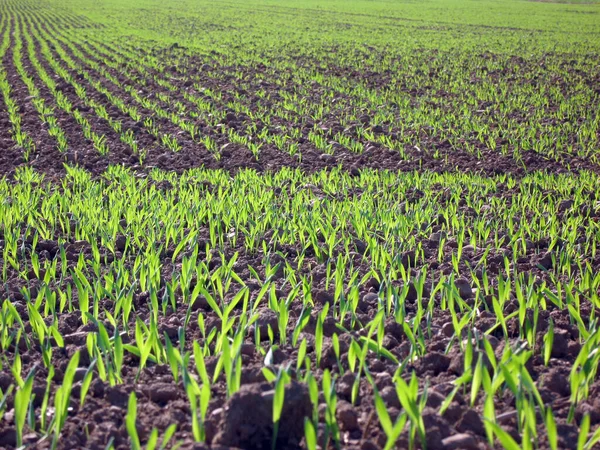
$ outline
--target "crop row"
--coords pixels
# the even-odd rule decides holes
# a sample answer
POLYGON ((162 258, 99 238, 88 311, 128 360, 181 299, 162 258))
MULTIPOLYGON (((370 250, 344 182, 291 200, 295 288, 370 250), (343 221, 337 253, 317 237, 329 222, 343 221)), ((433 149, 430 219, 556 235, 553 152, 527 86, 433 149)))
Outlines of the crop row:
POLYGON ((193 165, 224 166, 223 158, 239 159, 239 166, 300 165, 308 158, 322 165, 380 165, 391 168, 412 168, 421 163, 448 169, 467 161, 484 169, 493 156, 501 159, 507 171, 558 167, 597 170, 598 128, 598 93, 593 89, 598 67, 581 56, 575 70, 559 55, 547 55, 542 62, 498 54, 475 62, 466 54, 437 54, 424 52, 416 57, 377 53, 366 55, 358 48, 343 58, 282 58, 263 64, 241 64, 226 53, 200 58, 195 51, 173 47, 165 52, 144 41, 114 44, 83 18, 21 2, 3 2, 4 71, 20 75, 15 82, 27 85, 26 98, 12 98, 6 86, 5 102, 10 113, 14 139, 29 160, 34 149, 29 136, 39 134, 39 130, 22 130, 17 104, 31 103, 47 131, 49 144, 71 162, 89 159, 95 164, 104 160, 132 164, 165 165, 172 157, 193 165))
MULTIPOLYGON (((28 168, 17 172, 14 184, 0 182, 1 198, 7 198, 0 209, 3 297, 0 319, 0 362, 4 371, 1 414, 13 411, 18 446, 26 439, 74 446, 73 421, 91 414, 107 401, 127 412, 122 436, 112 443, 117 447, 152 442, 165 432, 169 438, 244 446, 253 445, 215 432, 231 419, 221 407, 239 397, 249 379, 272 383, 274 391, 270 441, 276 442, 279 420, 286 439, 303 439, 304 446, 348 445, 365 435, 385 446, 400 445, 414 448, 419 441, 435 449, 446 436, 425 433, 425 421, 473 431, 480 441, 498 442, 507 448, 572 448, 563 431, 572 429, 582 448, 593 448, 599 437, 600 418, 594 413, 600 340, 596 310, 600 305, 600 258, 596 247, 600 234, 597 175, 480 178, 472 175, 398 174, 365 170, 359 178, 337 170, 308 176, 292 170, 261 176, 245 170, 232 179, 225 171, 194 171, 182 176, 156 171, 144 180, 121 168, 112 168, 96 182, 83 170, 69 169, 59 187, 28 168), (150 410, 183 399, 187 413, 139 436, 135 418, 146 413, 135 403, 142 400, 150 410), (296 381, 308 386, 306 420, 300 436, 290 432, 282 408, 283 395, 292 395, 296 381), (342 415, 353 404, 355 420, 342 415), (371 408, 376 416, 355 421, 371 408), (473 424, 469 410, 484 418, 473 424)), ((76 445, 108 438, 98 426, 76 445)))

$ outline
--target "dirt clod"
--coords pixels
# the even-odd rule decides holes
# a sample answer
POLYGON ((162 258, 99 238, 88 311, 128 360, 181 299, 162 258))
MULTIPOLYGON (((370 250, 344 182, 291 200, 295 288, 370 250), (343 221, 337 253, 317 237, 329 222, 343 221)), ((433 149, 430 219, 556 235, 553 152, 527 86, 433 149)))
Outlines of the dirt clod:
POLYGON ((482 420, 480 416, 475 410, 469 409, 464 413, 462 417, 459 421, 456 428, 460 431, 465 433, 467 432, 471 432, 481 436, 485 436, 485 429, 482 420))
POLYGON ((562 371, 555 369, 551 369, 548 373, 544 374, 542 378, 542 386, 552 392, 557 394, 561 396, 568 396, 570 393, 570 385, 568 379, 568 374, 561 373, 562 371))
POLYGON ((466 278, 461 277, 455 281, 455 284, 459 294, 462 299, 468 299, 472 297, 473 295, 472 287, 466 278))
POLYGON ((475 438, 469 434, 463 433, 450 436, 442 440, 443 448, 449 450, 476 450, 478 447, 477 442, 475 438))
POLYGON ((537 261, 537 264, 547 270, 551 269, 553 266, 552 252, 547 252, 542 255, 541 255, 537 261))
POLYGON ((555 330, 554 338, 551 352, 551 356, 555 358, 563 358, 567 356, 569 351, 568 347, 569 341, 569 335, 567 331, 561 330, 555 330))
MULTIPOLYGON (((274 392, 269 384, 250 384, 242 386, 229 400, 224 407, 219 433, 215 437, 215 444, 242 448, 267 449, 272 447, 273 430, 272 413, 274 392)), ((312 409, 307 386, 293 380, 285 389, 283 408, 276 441, 276 448, 296 448, 304 435, 304 417, 310 416, 312 409)))
POLYGON ((353 431, 358 429, 358 415, 355 408, 351 404, 347 402, 339 402, 337 410, 337 419, 343 431, 353 431))
POLYGON ((144 392, 153 402, 163 404, 178 398, 178 390, 176 384, 162 383, 155 383, 151 385, 144 388, 144 392))
POLYGON ((451 362, 451 359, 443 353, 435 352, 429 352, 420 359, 420 367, 423 372, 427 371, 431 371, 435 375, 437 375, 448 370, 451 362))
POLYGON ((559 213, 563 213, 573 207, 574 203, 574 201, 570 199, 566 199, 561 201, 558 206, 558 211, 559 213))

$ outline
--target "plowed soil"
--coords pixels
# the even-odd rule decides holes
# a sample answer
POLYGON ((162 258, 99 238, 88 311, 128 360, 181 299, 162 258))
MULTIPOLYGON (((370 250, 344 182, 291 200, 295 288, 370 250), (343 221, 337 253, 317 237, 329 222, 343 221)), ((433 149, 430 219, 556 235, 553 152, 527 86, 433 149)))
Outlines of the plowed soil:
MULTIPOLYGON (((470 173, 516 180, 513 188, 501 183, 496 196, 503 201, 517 195, 522 177, 539 172, 558 174, 600 173, 595 159, 567 154, 556 160, 528 149, 517 159, 511 147, 493 150, 472 135, 464 139, 473 149, 458 148, 431 130, 413 130, 416 144, 397 151, 366 138, 356 130, 363 127, 377 136, 398 136, 373 121, 376 111, 366 111, 349 122, 350 109, 338 108, 318 120, 295 113, 274 116, 269 124, 253 114, 270 107, 261 99, 283 103, 285 94, 293 91, 295 81, 262 65, 225 64, 215 58, 193 56, 178 46, 139 49, 127 42, 110 43, 72 39, 72 29, 95 25, 73 14, 52 22, 34 10, 16 8, 3 25, 13 40, 1 62, 23 120, 22 129, 35 142, 35 152, 27 162, 13 138, 6 104, 0 102, 0 175, 11 180, 21 168, 30 166, 59 188, 68 166, 84 168, 100 181, 110 166, 121 164, 143 179, 156 168, 180 174, 192 168, 221 169, 234 175, 244 169, 270 173, 285 168, 297 168, 308 174, 340 168, 358 178, 365 169, 405 172, 470 173), (297 130, 298 153, 292 155, 264 142, 257 159, 247 147, 232 142, 231 131, 243 134, 252 127, 277 135, 285 124, 297 130), (364 145, 360 154, 334 142, 331 155, 317 148, 310 138, 316 126, 331 143, 341 133, 364 145), (62 153, 35 105, 40 99, 53 107, 53 113, 69 144, 62 153), (214 140, 219 157, 175 122, 182 118, 197 127, 198 135, 214 140), (103 156, 85 134, 77 115, 89 123, 91 132, 103 137, 110 151, 103 156), (207 102, 216 120, 192 116, 200 100, 207 102), (136 154, 121 136, 128 131, 145 155, 136 154), (165 135, 175 137, 182 148, 172 152, 161 139, 165 135), (17 38, 21 43, 22 72, 14 62, 17 38), (40 94, 33 98, 22 74, 32 79, 40 94), (144 64, 151 58, 167 62, 159 70, 144 64), (233 100, 245 105, 248 112, 235 111, 228 106, 233 100), (57 96, 69 101, 71 109, 58 107, 57 96), (143 64, 122 64, 136 54, 143 64), (237 85, 239 78, 248 82, 243 89, 237 85), (120 122, 121 132, 114 131, 113 122, 120 122)), ((296 363, 298 349, 287 343, 267 356, 257 350, 256 335, 248 335, 242 349, 242 388, 228 400, 223 376, 212 387, 204 445, 193 442, 190 405, 181 380, 175 383, 168 365, 150 364, 138 374, 139 358, 126 352, 121 383, 113 386, 95 377, 83 406, 78 403, 83 377, 91 359, 86 346, 87 335, 98 330, 93 323, 83 324, 79 312, 58 314, 59 329, 66 347, 53 349, 56 372, 50 384, 52 394, 59 387, 69 360, 77 350, 81 355, 68 417, 59 442, 59 449, 105 449, 110 441, 119 450, 131 448, 124 421, 129 393, 135 392, 138 400, 137 429, 143 443, 155 426, 162 433, 171 424, 177 424, 176 438, 184 449, 219 448, 272 449, 272 422, 273 384, 267 383, 261 369, 296 363)), ((438 412, 464 370, 464 355, 453 333, 451 313, 439 309, 427 324, 425 356, 409 363, 404 372, 414 372, 427 388, 427 405, 423 412, 427 449, 488 449, 482 417, 483 395, 471 405, 470 392, 458 392, 443 415, 438 412)), ((366 334, 364 326, 379 313, 379 282, 373 277, 361 285, 357 321, 337 327, 333 318, 324 323, 325 347, 321 365, 312 369, 319 382, 327 368, 338 377, 335 386, 342 448, 367 450, 383 448, 386 440, 373 405, 373 388, 366 378, 361 381, 357 403, 351 405, 353 374, 348 371, 348 342, 366 334), (331 338, 336 333, 342 356, 337 362, 331 338)), ((552 407, 557 423, 560 449, 577 449, 578 426, 567 421, 570 405, 569 373, 581 348, 581 335, 568 310, 550 304, 539 314, 535 353, 526 366, 544 402, 552 407), (551 321, 556 335, 550 361, 546 366, 539 352, 551 321)), ((183 329, 188 309, 177 292, 176 301, 159 320, 159 332, 187 351, 223 324, 207 302, 199 299, 193 310, 204 314, 205 333, 194 319, 183 329)), ((303 419, 313 413, 306 384, 296 380, 286 387, 286 402, 274 449, 305 448, 303 419)), ((43 261, 59 257, 63 238, 69 270, 81 259, 93 259, 91 243, 57 235, 34 246, 23 228, 20 237, 23 259, 36 255, 43 261)), ((326 287, 325 265, 308 252, 303 263, 315 303, 309 323, 300 336, 308 341, 307 355, 314 360, 315 323, 325 304, 334 302, 334 287, 326 287)), ((35 368, 34 405, 38 413, 45 394, 48 373, 38 343, 22 341, 3 350, 4 361, 20 356, 24 375, 35 368)), ((550 241, 528 242, 527 252, 512 269, 552 288, 550 241)), ((398 366, 389 359, 371 353, 366 363, 394 421, 401 409, 392 378, 398 366)), ((432 285, 452 270, 452 259, 438 261, 439 241, 433 235, 421 241, 425 259, 415 267, 407 254, 406 267, 412 277, 426 268, 432 285)), ((253 266, 263 278, 266 270, 262 253, 252 254, 241 244, 224 249, 227 259, 238 253, 236 271, 255 299, 261 287, 246 267, 253 266)), ((33 274, 26 280, 8 265, 8 281, 1 290, 23 319, 29 316, 23 286, 36 294, 42 281, 33 274)), ((349 81, 361 80, 374 89, 390 85, 390 74, 328 66, 326 75, 349 81)), ((384 347, 402 362, 412 347, 400 323, 386 321, 384 347)), ((464 300, 472 306, 476 295, 467 281, 483 252, 472 247, 465 251, 457 286, 464 300)), ((600 423, 600 381, 597 376, 586 399, 577 405, 574 415, 577 424, 588 413, 594 430, 600 423)), ((495 403, 497 421, 519 442, 515 397, 507 394, 495 403)), ((508 340, 499 326, 487 338, 499 360, 506 346, 519 347, 520 324, 517 317, 508 320, 508 340)), ((0 448, 15 449, 14 396, 9 395, 0 428, 0 448)), ((278 299, 289 295, 290 285, 282 283, 284 263, 294 264, 305 249, 294 245, 277 249, 282 267, 275 277, 278 299)), ((135 318, 150 322, 148 292, 134 292, 134 316, 123 336, 124 344, 134 340, 135 318)), ((347 94, 316 82, 305 90, 308 103, 330 97, 350 106, 347 94)), ((494 248, 485 269, 493 284, 504 271, 504 256, 512 257, 511 248, 494 248)), ((269 325, 277 335, 277 314, 265 306, 257 323, 264 351, 268 351, 269 325)), ((488 297, 470 331, 483 334, 497 322, 488 297)), ((164 279, 181 270, 182 254, 173 261, 174 243, 165 248, 160 263, 164 279)), ((362 278, 373 265, 363 243, 357 242, 351 254, 362 278)), ((50 441, 31 431, 23 438, 28 449, 50 449, 50 441)), ((136 261, 118 245, 115 256, 101 248, 104 267, 114 258, 123 258, 130 269, 136 261)), ((0 389, 4 392, 15 382, 8 366, 0 368, 0 389)), ((417 313, 415 286, 410 288, 405 307, 408 319, 417 313)), ((303 306, 291 304, 288 332, 292 333, 303 306)), ((169 182, 151 183, 146 188, 178 192, 169 182)), ((540 448, 549 448, 544 425, 539 425, 540 448)), ((408 431, 404 431, 395 448, 409 448, 408 431)), ((581 315, 587 323, 592 307, 587 303, 581 305, 581 315)), ((562 282, 581 275, 575 266, 571 274, 558 274, 562 282)), ((595 271, 600 273, 600 257, 585 260, 595 271)), ((209 376, 214 372, 218 357, 207 358, 209 376)), ((585 220, 599 222, 598 209, 585 214, 585 220)), ((321 393, 318 410, 323 424, 326 406, 321 393)), ((319 445, 326 446, 325 426, 318 429, 319 445)), ((300 67, 314 63, 300 57, 292 63, 300 67)), ((220 255, 214 251, 211 270, 220 265, 220 255)), ((512 298, 505 312, 518 310, 518 302, 512 298)), ((98 307, 110 311, 114 306, 108 298, 98 307)), ((595 83, 584 73, 573 72, 573 77, 595 83)), ((411 101, 419 103, 422 92, 410 92, 411 101)), ((209 240, 209 230, 204 227, 197 239, 209 240)), ((599 200, 592 191, 585 200, 591 205, 599 200)), ((448 256, 457 242, 447 241, 445 251, 448 256)), ((103 321, 109 335, 115 331, 109 320, 103 321)), ((475 341, 476 357, 483 354, 480 341, 475 341)), ((63 288, 74 280, 68 276, 56 288, 63 288)), ((32 324, 25 322, 25 331, 32 334, 32 324)), ((441 300, 435 297, 433 309, 438 310, 441 300)), ((349 197, 361 192, 336 193, 349 197)), ((528 71, 529 60, 519 70, 528 71)), ((1 245, 6 231, 0 229, 1 245)))

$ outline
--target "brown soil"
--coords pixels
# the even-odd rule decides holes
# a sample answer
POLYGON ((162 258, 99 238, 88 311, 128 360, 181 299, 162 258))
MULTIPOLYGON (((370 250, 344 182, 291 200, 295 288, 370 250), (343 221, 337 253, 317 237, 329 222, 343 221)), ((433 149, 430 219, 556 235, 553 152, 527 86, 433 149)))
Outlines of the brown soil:
MULTIPOLYGON (((388 169, 395 171, 473 172, 491 175, 507 173, 518 177, 537 170, 559 173, 587 170, 598 172, 598 166, 590 161, 574 158, 556 163, 533 152, 524 153, 524 166, 508 156, 480 147, 481 156, 451 148, 450 144, 427 136, 406 151, 409 159, 403 160, 397 152, 370 143, 361 155, 344 148, 336 148, 333 155, 325 157, 308 140, 308 131, 316 124, 333 137, 340 127, 337 116, 316 123, 305 117, 298 122, 303 134, 298 140, 301 159, 289 155, 272 146, 264 146, 257 161, 248 150, 229 142, 227 130, 240 130, 253 123, 251 117, 234 114, 217 126, 199 122, 202 133, 215 139, 223 155, 219 161, 166 118, 156 117, 152 111, 130 99, 143 116, 153 116, 161 132, 176 136, 184 148, 175 154, 157 142, 144 123, 135 122, 82 76, 83 69, 71 68, 59 55, 56 43, 50 43, 51 54, 75 81, 85 87, 88 98, 105 107, 149 152, 143 164, 120 139, 119 135, 79 97, 72 83, 57 78, 57 88, 90 123, 94 132, 105 136, 111 152, 102 157, 85 137, 73 116, 57 107, 54 113, 70 144, 69 153, 61 154, 39 119, 28 92, 12 62, 12 48, 2 61, 24 118, 23 128, 36 143, 35 159, 26 163, 12 141, 7 112, 0 103, 0 175, 12 176, 19 167, 30 166, 57 181, 65 172, 63 163, 79 165, 99 176, 112 164, 121 164, 142 173, 157 168, 179 172, 195 167, 223 169, 233 173, 245 167, 268 172, 291 166, 309 172, 340 166, 358 176, 363 168, 388 169)), ((270 419, 274 387, 264 379, 265 356, 256 348, 253 334, 247 336, 243 347, 242 388, 228 400, 222 377, 212 388, 212 399, 208 412, 206 446, 193 442, 190 407, 181 380, 175 384, 168 366, 151 364, 138 375, 139 359, 126 352, 121 384, 114 386, 95 378, 83 408, 78 403, 82 374, 78 372, 69 416, 59 444, 60 449, 104 449, 111 439, 117 450, 130 448, 124 421, 130 391, 138 397, 138 432, 144 442, 154 426, 162 433, 172 422, 177 424, 176 439, 183 441, 182 449, 219 448, 270 448, 274 429, 270 419)), ((469 393, 458 392, 444 416, 437 413, 455 381, 464 371, 464 356, 449 332, 450 315, 438 312, 427 331, 426 355, 412 363, 404 373, 414 372, 430 386, 424 417, 428 449, 489 448, 481 416, 483 397, 470 406, 469 393)), ((321 366, 313 369, 318 381, 326 368, 339 377, 334 388, 338 396, 337 418, 343 448, 367 450, 382 447, 386 442, 373 407, 373 389, 366 379, 361 380, 357 404, 351 405, 352 376, 343 355, 340 368, 333 352, 332 335, 338 334, 342 354, 347 356, 349 340, 361 337, 362 325, 376 316, 378 283, 373 279, 361 286, 358 322, 341 330, 329 321, 325 325, 325 351, 321 366)), ((578 328, 572 323, 567 311, 550 306, 539 315, 538 343, 552 318, 556 334, 552 357, 547 367, 539 356, 533 357, 528 367, 544 401, 553 407, 558 424, 560 449, 577 448, 578 428, 566 421, 569 410, 569 372, 580 349, 578 328)), ((303 443, 303 418, 312 413, 306 385, 297 379, 286 388, 284 412, 275 448, 296 448, 303 443)), ((82 367, 91 363, 85 343, 88 333, 98 330, 94 324, 83 324, 77 312, 58 315, 60 333, 65 337, 65 349, 56 348, 53 356, 57 369, 51 388, 57 390, 71 355, 80 350, 82 367)), ((185 342, 180 342, 179 330, 185 322, 187 307, 178 299, 175 310, 169 305, 167 317, 160 317, 159 332, 190 351, 193 341, 205 340, 194 319, 185 329, 185 342)), ((371 355, 367 365, 394 421, 401 409, 391 378, 397 367, 388 359, 371 355)), ((308 356, 313 356, 316 318, 323 305, 333 300, 333 291, 325 289, 324 266, 308 254, 316 304, 302 338, 308 339, 308 356)), ((193 73, 199 61, 191 61, 189 69, 168 68, 160 77, 170 77, 179 92, 196 92, 185 77, 201 78, 204 87, 231 93, 235 80, 193 73)), ((45 389, 47 372, 41 363, 41 348, 23 344, 4 353, 9 361, 19 351, 25 373, 36 367, 34 390, 39 408, 45 389)), ((532 242, 517 268, 548 283, 548 242, 532 242)), ((120 87, 85 64, 73 50, 61 44, 62 50, 114 95, 130 98, 124 87, 132 82, 128 72, 105 68, 121 83, 120 87)), ((246 268, 250 264, 264 276, 263 254, 251 255, 242 246, 225 250, 227 258, 239 251, 239 274, 256 298, 259 286, 246 268)), ((400 325, 390 320, 386 325, 384 347, 400 360, 406 357, 411 346, 400 325)), ((600 380, 595 379, 588 399, 577 406, 575 420, 589 412, 593 429, 600 424, 600 380)), ((518 439, 514 396, 507 394, 494 406, 504 428, 518 439)), ((22 317, 27 317, 27 303, 21 291, 25 282, 9 269, 10 281, 2 288, 22 317)), ((437 262, 437 241, 428 238, 422 242, 432 282, 451 268, 451 261, 437 262)), ((193 105, 182 95, 167 90, 152 78, 140 75, 146 83, 141 92, 164 108, 170 107, 156 95, 164 92, 191 109, 193 105)), ((506 345, 518 345, 519 322, 513 318, 508 324, 508 340, 498 328, 488 339, 499 358, 506 345)), ((0 448, 15 448, 15 430, 9 415, 15 400, 10 395, 4 420, 0 421, 0 448)), ((43 82, 24 46, 23 65, 47 103, 54 104, 54 95, 43 82)), ((58 235, 33 249, 23 234, 23 246, 27 255, 37 251, 40 258, 53 258, 59 253, 58 235)), ((288 344, 273 352, 271 365, 278 366, 296 362, 297 349, 288 344)), ((265 307, 258 322, 265 352, 268 326, 277 329, 276 313, 265 307)), ((81 253, 91 258, 89 242, 70 242, 66 249, 71 269, 81 253)), ((147 293, 135 292, 135 317, 147 322, 150 316, 147 293)), ((197 310, 204 313, 207 334, 222 323, 206 302, 198 301, 197 310)), ((477 330, 486 331, 495 323, 492 305, 485 305, 476 323, 477 330)), ((493 279, 503 272, 503 254, 511 251, 499 248, 486 269, 493 279)), ((165 279, 181 267, 181 256, 172 264, 173 246, 165 251, 163 262, 165 279)), ((61 35, 56 26, 35 21, 33 26, 26 24, 25 32, 61 35)), ((31 432, 24 437, 29 448, 48 449, 50 442, 31 432)), ((292 246, 280 249, 282 258, 291 262, 303 249, 292 246)), ((462 274, 469 275, 468 262, 476 262, 481 255, 472 250, 460 265, 462 274)), ((35 57, 49 74, 54 70, 37 44, 35 57)), ((13 380, 6 367, 0 371, 0 388, 4 392, 13 380)), ((361 257, 359 242, 354 256, 363 276, 371 265, 361 257)), ((416 302, 411 290, 406 305, 408 319, 416 315, 416 302)), ((76 42, 73 47, 91 61, 103 61, 76 42)), ((259 79, 266 67, 245 67, 249 78, 259 79)), ((278 86, 266 80, 259 87, 276 95, 278 86)), ((352 128, 370 121, 368 116, 348 126, 348 133, 359 140, 352 128)), ((291 325, 301 315, 300 305, 291 305, 291 325)), ((209 376, 215 371, 216 358, 210 356, 207 363, 209 376)), ((370 74, 372 84, 385 83, 383 75, 370 74)), ((408 448, 408 437, 404 431, 397 448, 408 448)), ((541 448, 547 448, 545 429, 540 425, 541 448)), ((34 292, 40 284, 33 275, 27 283, 34 292)), ((278 297, 287 295, 290 288, 279 283, 278 297)), ((509 198, 515 191, 505 187, 498 195, 509 198)), ((325 402, 321 394, 318 414, 325 416, 325 402)), ((215 107, 225 113, 228 97, 215 107)), ((600 259, 589 261, 593 268, 600 271, 600 259)), ((466 301, 473 302, 469 289, 462 290, 466 301)), ((318 437, 323 442, 326 430, 319 428, 318 437)), ((319 85, 314 88, 315 99, 321 95, 319 85)), ((108 300, 100 308, 112 309, 108 300)), ((409 268, 413 276, 421 267, 409 268)), ((98 52, 109 50, 98 44, 98 52)), ((582 317, 590 315, 583 306, 582 317)), ((109 334, 115 330, 106 322, 109 334)), ((518 305, 514 299, 508 309, 518 305)), ((131 331, 125 340, 134 338, 131 331)))

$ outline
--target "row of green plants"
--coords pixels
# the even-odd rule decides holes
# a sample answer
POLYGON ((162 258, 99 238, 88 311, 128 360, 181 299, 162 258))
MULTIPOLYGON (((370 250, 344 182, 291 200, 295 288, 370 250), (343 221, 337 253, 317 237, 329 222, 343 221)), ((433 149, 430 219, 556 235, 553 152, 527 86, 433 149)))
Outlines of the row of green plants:
MULTIPOLYGON (((523 164, 529 151, 569 164, 572 156, 596 162, 598 116, 587 113, 597 101, 597 95, 589 87, 589 77, 593 77, 593 68, 570 73, 560 57, 546 58, 542 64, 527 60, 517 65, 512 55, 496 55, 475 66, 468 53, 438 56, 423 52, 415 63, 412 55, 365 54, 362 49, 353 49, 345 56, 306 58, 300 61, 284 58, 269 63, 263 71, 254 72, 251 65, 238 64, 228 53, 212 57, 206 70, 195 70, 203 61, 192 51, 174 49, 166 55, 157 54, 151 44, 141 41, 114 44, 103 35, 92 36, 73 28, 60 29, 65 14, 44 11, 26 15, 24 19, 53 70, 74 87, 83 102, 94 110, 97 116, 108 122, 118 138, 129 146, 142 162, 148 149, 139 149, 135 131, 122 128, 122 121, 131 119, 141 125, 142 132, 151 134, 165 150, 178 151, 185 145, 205 147, 218 160, 224 141, 247 148, 258 160, 265 145, 302 159, 302 151, 307 145, 321 153, 334 155, 342 149, 360 154, 371 146, 380 146, 397 152, 404 160, 425 151, 440 159, 447 158, 447 151, 471 153, 481 158, 488 154, 504 154, 523 164), (245 120, 242 126, 231 126, 226 119, 228 111, 245 120), (86 90, 96 91, 108 98, 102 104, 88 98, 86 90), (384 85, 376 84, 368 77, 345 76, 358 71, 381 78, 384 85), (109 111, 114 104, 123 119, 116 120, 109 111), (173 126, 181 130, 179 136, 163 132, 173 126), (574 75, 578 80, 567 85, 561 81, 574 75), (581 94, 571 95, 565 89, 573 89, 581 94)), ((85 119, 77 114, 76 119, 101 153, 108 152, 107 140, 93 134, 85 119)))
MULTIPOLYGON (((27 87, 28 92, 34 106, 39 115, 40 120, 47 126, 48 134, 55 139, 57 149, 61 152, 65 152, 67 148, 67 139, 64 131, 60 126, 52 108, 47 106, 39 91, 33 78, 30 77, 23 65, 22 56, 22 50, 23 46, 22 41, 20 22, 16 21, 14 37, 15 41, 13 48, 13 62, 22 80, 27 87)), ((31 47, 29 44, 28 51, 31 52, 31 47)))
MULTIPOLYGON (((0 397, 15 396, 15 423, 20 440, 27 429, 58 443, 68 412, 73 370, 85 369, 79 400, 82 406, 95 377, 112 386, 124 383, 123 361, 136 360, 136 379, 150 365, 168 365, 175 384, 181 381, 189 403, 194 440, 203 441, 208 407, 217 384, 223 382, 228 398, 241 388, 242 344, 251 342, 265 359, 264 378, 275 385, 273 422, 279 422, 285 383, 294 377, 308 385, 315 412, 305 423, 307 448, 316 448, 316 431, 323 422, 331 445, 342 445, 336 414, 336 381, 350 372, 354 380, 351 401, 356 403, 361 380, 369 380, 377 417, 391 449, 403 431, 413 449, 426 438, 421 414, 427 398, 427 386, 417 381, 411 368, 427 355, 427 342, 435 335, 435 316, 448 314, 452 329, 446 353, 458 348, 464 355, 464 369, 439 413, 443 415, 458 391, 483 413, 488 441, 509 448, 534 448, 543 441, 558 449, 557 423, 576 423, 580 431, 580 449, 592 448, 600 437, 600 432, 590 429, 590 417, 575 422, 575 408, 588 399, 597 377, 599 335, 596 316, 600 279, 593 262, 600 228, 592 210, 583 215, 579 210, 598 194, 597 175, 563 176, 535 174, 518 181, 506 175, 491 179, 469 175, 397 174, 364 170, 358 179, 339 170, 306 175, 290 169, 266 176, 243 170, 232 179, 227 173, 196 170, 181 176, 157 171, 142 180, 123 168, 115 167, 94 181, 86 171, 70 168, 60 186, 45 182, 42 175, 26 168, 18 172, 15 184, 0 181, 0 194, 13 200, 0 206, 2 238, 2 280, 20 280, 26 309, 20 313, 6 293, 0 318, 1 365, 15 378, 11 388, 0 397), (549 368, 553 367, 554 323, 543 329, 540 317, 548 311, 565 311, 582 345, 570 369, 570 416, 555 417, 553 405, 544 403, 526 365, 537 354, 549 368), (76 312, 81 324, 94 325, 84 344, 91 364, 81 365, 74 355, 60 386, 53 381, 55 355, 66 339, 58 328, 61 315, 76 312), (392 421, 368 368, 374 356, 393 366, 393 380, 403 410, 392 421), (18 349, 23 347, 37 351, 48 374, 45 398, 40 411, 33 407, 31 388, 35 374, 24 371, 18 349), (507 395, 515 397, 518 431, 524 438, 517 444, 506 431, 495 404, 507 395), (549 238, 553 266, 519 269, 521 257, 536 257, 530 243, 549 238), (385 348, 385 327, 389 320, 399 324, 410 347, 406 355, 385 348), (375 311, 365 316, 360 304, 370 279, 377 283, 375 311), (174 312, 182 319, 175 338, 164 334, 160 324, 174 312), (296 350, 295 360, 279 367, 271 362, 276 349, 296 350), (482 310, 496 321, 484 334, 475 329, 482 310), (499 272, 488 273, 492 253, 505 248, 499 272), (276 314, 277 322, 261 329, 258 321, 267 309, 276 314), (465 275, 474 292, 471 299, 462 294, 457 279, 465 275), (489 336, 500 336, 506 343, 501 354, 494 353, 489 336), (426 256, 425 242, 437 233, 439 249, 426 256), (573 207, 560 216, 555 213, 566 196, 573 199, 573 207), (140 316, 138 297, 146 292, 148 313, 140 316), (332 345, 334 364, 324 367, 326 344, 332 345), (322 305, 317 299, 319 289, 329 292, 332 300, 322 305), (332 318, 338 331, 325 335, 324 324, 332 318), (50 258, 41 251, 50 240, 56 246, 50 258), (187 338, 192 322, 201 334, 198 339, 187 338), (479 211, 493 203, 485 214, 470 216, 464 207, 479 211), (305 335, 312 320, 315 327, 310 347, 305 335), (447 265, 449 274, 430 268, 434 262, 447 265), (154 185, 165 180, 174 187, 164 192, 154 185), (480 260, 463 256, 477 247, 480 260), (214 369, 207 369, 208 357, 218 358, 214 369), (320 419, 318 406, 326 403, 325 417, 320 419), (73 244, 88 251, 72 254, 73 244), (424 195, 412 201, 415 187, 424 195), (277 250, 295 245, 296 253, 277 250), (337 196, 351 190, 361 194, 337 196), (505 187, 512 195, 499 195, 505 187), (409 260, 397 256, 410 252, 409 260)), ((136 400, 132 395, 126 421, 133 448, 141 446, 135 430, 136 400)), ((159 431, 152 432, 149 446, 157 446, 159 431)), ((165 431, 169 441, 176 430, 165 431)))
MULTIPOLYGON (((23 152, 23 157, 27 162, 35 151, 35 144, 32 139, 22 127, 22 118, 19 107, 13 96, 11 84, 9 82, 6 70, 3 64, 0 67, 0 89, 2 93, 3 102, 11 125, 11 135, 14 142, 23 152)), ((10 16, 3 16, 0 25, 0 30, 2 30, 2 42, 0 46, 0 62, 6 58, 7 51, 11 44, 10 25, 10 16)))

